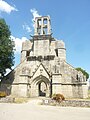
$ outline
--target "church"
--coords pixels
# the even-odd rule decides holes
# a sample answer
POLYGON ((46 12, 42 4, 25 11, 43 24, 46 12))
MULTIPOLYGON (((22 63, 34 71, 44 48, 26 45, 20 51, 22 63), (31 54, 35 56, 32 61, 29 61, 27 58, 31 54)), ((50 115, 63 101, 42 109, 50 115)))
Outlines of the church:
POLYGON ((16 97, 40 97, 38 96, 50 97, 54 94, 55 94, 59 93, 64 95, 66 99, 67 98, 87 98, 87 86, 86 77, 81 73, 83 72, 78 71, 71 65, 66 61, 66 51, 65 44, 62 40, 58 40, 53 37, 52 38, 51 25, 50 17, 48 16, 43 16, 41 17, 36 17, 35 20, 34 34, 30 40, 26 40, 26 41, 22 43, 21 58, 20 64, 7 75, 3 78, 3 80, 1 84, 1 88, 0 89, 5 91, 10 95, 16 97))

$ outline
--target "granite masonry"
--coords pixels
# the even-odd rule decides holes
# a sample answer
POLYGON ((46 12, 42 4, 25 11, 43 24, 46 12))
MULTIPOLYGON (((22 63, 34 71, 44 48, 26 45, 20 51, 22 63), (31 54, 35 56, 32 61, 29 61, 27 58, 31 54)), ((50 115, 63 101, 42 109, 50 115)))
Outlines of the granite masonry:
POLYGON ((33 38, 22 43, 21 57, 21 61, 19 65, 6 76, 4 77, 2 83, 1 81, 1 85, 0 89, 6 91, 8 94, 9 95, 17 97, 37 97, 42 96, 49 97, 54 94, 56 93, 60 93, 64 95, 67 98, 87 98, 87 85, 86 78, 82 73, 78 71, 72 66, 66 62, 66 51, 65 44, 62 40, 58 40, 53 37, 52 38, 51 28, 50 17, 48 16, 45 16, 41 17, 36 17, 35 20, 35 31, 33 36, 31 37, 33 38))

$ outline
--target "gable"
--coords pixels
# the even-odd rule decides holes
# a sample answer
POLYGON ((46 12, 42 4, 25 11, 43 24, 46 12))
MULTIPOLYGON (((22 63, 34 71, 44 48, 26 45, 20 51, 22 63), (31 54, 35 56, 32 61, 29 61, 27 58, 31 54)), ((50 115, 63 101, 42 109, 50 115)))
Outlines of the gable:
POLYGON ((38 67, 33 75, 33 79, 34 79, 39 76, 41 75, 44 76, 49 79, 49 73, 48 72, 42 63, 38 66, 38 67))

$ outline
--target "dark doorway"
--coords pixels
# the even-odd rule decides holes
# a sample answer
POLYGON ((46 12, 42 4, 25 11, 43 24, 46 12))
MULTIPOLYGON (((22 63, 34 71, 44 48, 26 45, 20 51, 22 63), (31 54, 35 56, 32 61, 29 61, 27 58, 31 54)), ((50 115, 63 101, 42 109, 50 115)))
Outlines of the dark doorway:
POLYGON ((40 82, 42 83, 39 83, 38 87, 39 91, 39 96, 46 96, 46 84, 44 82, 40 82))

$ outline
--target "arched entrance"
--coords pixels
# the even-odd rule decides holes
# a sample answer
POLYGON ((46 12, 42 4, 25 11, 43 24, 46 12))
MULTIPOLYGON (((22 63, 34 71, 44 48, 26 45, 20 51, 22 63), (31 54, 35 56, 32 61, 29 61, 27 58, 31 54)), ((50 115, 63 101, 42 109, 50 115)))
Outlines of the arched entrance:
POLYGON ((41 75, 37 77, 32 81, 31 86, 31 93, 30 91, 31 97, 37 97, 42 96, 49 97, 50 95, 50 83, 49 79, 44 76, 41 75))
POLYGON ((46 82, 41 82, 38 84, 38 88, 39 96, 46 96, 46 91, 47 87, 45 83, 46 82))

